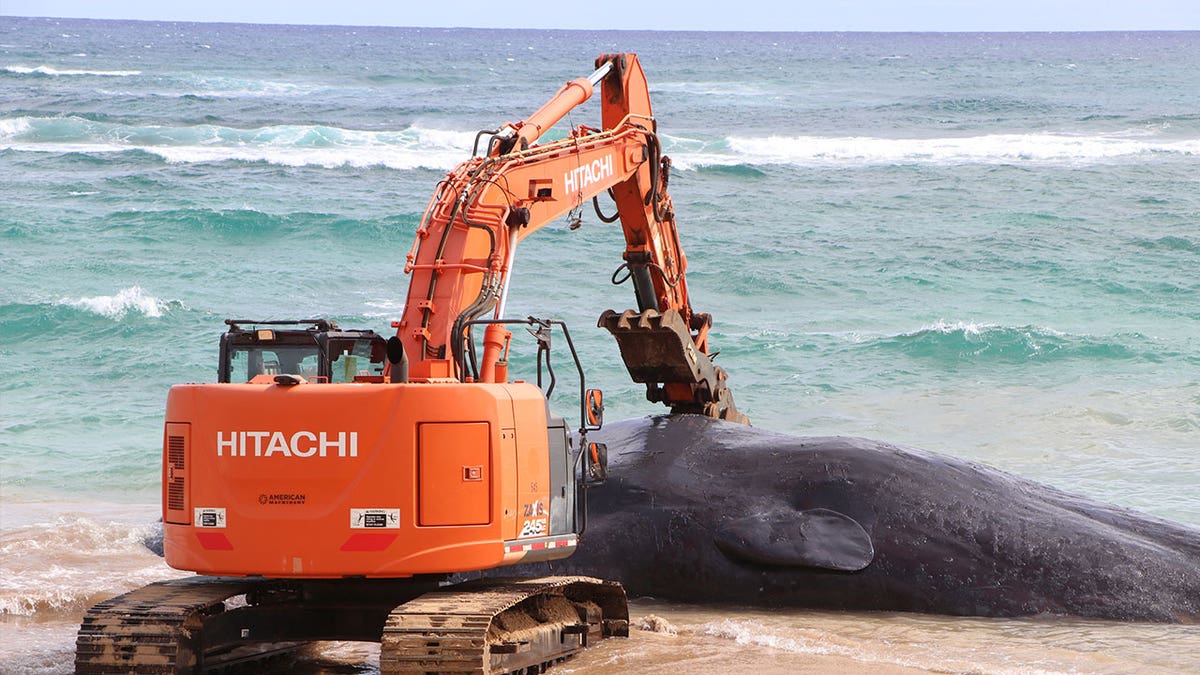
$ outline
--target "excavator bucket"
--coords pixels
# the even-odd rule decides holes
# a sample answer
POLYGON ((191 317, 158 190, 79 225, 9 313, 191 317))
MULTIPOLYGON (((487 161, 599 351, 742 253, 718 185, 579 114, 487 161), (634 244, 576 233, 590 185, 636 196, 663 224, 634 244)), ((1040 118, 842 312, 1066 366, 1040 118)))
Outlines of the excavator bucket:
POLYGON ((680 382, 699 385, 711 376, 711 361, 696 349, 687 327, 679 313, 672 309, 662 313, 652 309, 639 313, 629 310, 619 314, 612 310, 607 310, 601 315, 598 325, 610 331, 617 340, 623 359, 633 380, 640 383, 657 383, 680 382))
POLYGON ((736 411, 731 393, 725 384, 725 372, 713 364, 710 357, 697 349, 686 324, 680 314, 673 308, 661 313, 653 308, 639 313, 629 309, 621 313, 608 309, 599 318, 598 325, 608 330, 616 339, 623 359, 632 379, 636 382, 647 384, 654 393, 659 385, 689 385, 691 399, 679 400, 672 398, 669 392, 654 394, 671 406, 673 412, 697 413, 749 425, 748 417, 736 411))

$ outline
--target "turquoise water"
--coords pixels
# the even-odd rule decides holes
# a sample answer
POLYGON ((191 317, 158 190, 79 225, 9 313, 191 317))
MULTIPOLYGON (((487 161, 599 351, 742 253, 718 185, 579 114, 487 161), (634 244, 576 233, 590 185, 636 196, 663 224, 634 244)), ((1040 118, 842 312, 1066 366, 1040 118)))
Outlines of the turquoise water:
MULTIPOLYGON (((1200 37, 1195 33, 1029 34, 756 34, 604 33, 246 26, 4 19, 0 27, 0 333, 4 362, 3 481, 8 490, 154 497, 162 400, 172 382, 213 380, 216 338, 226 317, 332 316, 347 325, 384 329, 399 315, 406 282, 400 262, 440 174, 469 155, 474 131, 528 115, 565 80, 588 73, 595 54, 616 49, 640 52, 676 171, 673 184, 696 307, 716 316, 715 340, 741 406, 759 425, 796 433, 867 435, 967 456, 1170 517, 1200 523, 1200 377, 1200 171, 1200 37)), ((631 293, 607 282, 620 257, 619 232, 591 217, 578 233, 554 226, 523 248, 514 285, 513 314, 565 317, 582 343, 590 380, 610 391, 610 416, 655 413, 622 370, 610 337, 592 326, 601 309, 631 307, 631 293)), ((574 123, 597 123, 594 104, 571 115, 574 123)))
MULTIPOLYGON (((2 18, 0 24, 0 472, 9 552, 56 529, 53 504, 69 501, 82 513, 103 513, 111 502, 148 506, 127 519, 156 518, 162 407, 171 383, 215 380, 216 345, 224 318, 332 317, 345 326, 385 330, 400 314, 407 280, 401 269, 419 218, 438 179, 470 154, 474 133, 530 114, 566 80, 588 74, 597 53, 632 50, 641 56, 674 172, 672 185, 695 308, 715 316, 714 340, 739 405, 758 426, 793 433, 867 436, 979 460, 1059 487, 1197 525, 1200 518, 1200 33, 996 34, 778 34, 520 31, 214 25, 2 18)), ((601 310, 633 307, 631 289, 609 285, 622 249, 620 232, 585 211, 581 230, 553 224, 522 245, 512 289, 511 314, 565 318, 585 359, 589 384, 605 388, 610 420, 659 412, 627 377, 612 338, 594 325, 601 310)), ((59 607, 33 592, 37 578, 3 588, 13 607, 59 607)), ((570 122, 598 125, 598 109, 592 102, 573 113, 570 122)), ((107 550, 116 535, 78 540, 107 550)), ((102 530, 93 514, 75 526, 102 530)))

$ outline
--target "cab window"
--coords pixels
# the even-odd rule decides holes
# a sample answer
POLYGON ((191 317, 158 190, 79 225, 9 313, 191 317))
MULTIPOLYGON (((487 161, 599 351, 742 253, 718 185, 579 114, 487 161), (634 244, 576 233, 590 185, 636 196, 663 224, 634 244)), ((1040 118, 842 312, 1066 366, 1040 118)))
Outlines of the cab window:
POLYGON ((318 375, 319 356, 315 346, 289 346, 273 345, 265 347, 252 346, 248 347, 237 347, 232 350, 230 356, 230 382, 246 382, 260 374, 274 375, 283 374, 297 374, 308 379, 318 375))
POLYGON ((384 367, 384 355, 381 350, 373 347, 372 340, 363 340, 338 339, 329 341, 329 350, 332 361, 331 366, 331 382, 353 382, 356 376, 382 376, 384 367))

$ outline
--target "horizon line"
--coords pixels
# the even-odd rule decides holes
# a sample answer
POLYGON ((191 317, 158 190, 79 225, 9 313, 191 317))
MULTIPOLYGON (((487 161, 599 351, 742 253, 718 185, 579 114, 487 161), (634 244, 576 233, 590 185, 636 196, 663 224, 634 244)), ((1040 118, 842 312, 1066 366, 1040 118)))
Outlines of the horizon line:
POLYGON ((822 28, 781 30, 775 29, 715 29, 693 28, 658 29, 632 28, 578 28, 556 27, 547 28, 480 26, 451 26, 350 23, 346 24, 305 22, 291 23, 280 23, 268 21, 237 21, 182 19, 158 19, 11 15, 0 12, 0 18, 113 22, 128 22, 170 24, 198 24, 264 26, 294 26, 344 28, 390 28, 446 30, 535 31, 610 32, 643 33, 751 33, 774 34, 837 33, 910 34, 991 34, 1000 33, 1011 34, 1034 33, 1177 33, 1200 32, 1200 28, 1080 28, 1058 29, 1043 28, 1033 29, 868 29, 846 28, 842 29, 822 28))

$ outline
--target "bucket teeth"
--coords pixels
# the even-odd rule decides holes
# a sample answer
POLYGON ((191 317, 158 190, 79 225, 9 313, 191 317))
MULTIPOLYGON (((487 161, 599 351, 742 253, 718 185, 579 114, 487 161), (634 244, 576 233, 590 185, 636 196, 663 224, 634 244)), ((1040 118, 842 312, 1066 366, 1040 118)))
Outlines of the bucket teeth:
POLYGON ((639 313, 629 309, 619 314, 609 309, 601 316, 598 325, 610 331, 617 340, 622 356, 633 380, 640 383, 684 383, 697 385, 716 373, 704 372, 712 369, 707 357, 701 359, 685 323, 677 311, 671 310, 661 314, 654 309, 639 313))
POLYGON ((616 329, 625 330, 658 328, 662 323, 664 317, 655 310, 651 309, 640 313, 630 310, 626 310, 618 314, 612 310, 608 310, 601 316, 599 325, 606 327, 611 331, 616 329))

